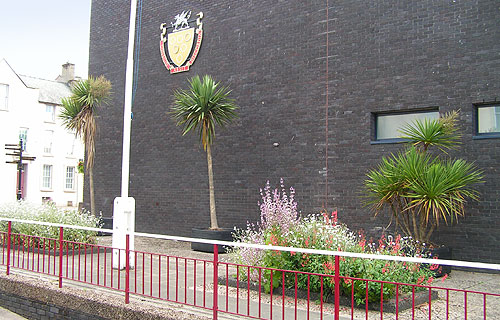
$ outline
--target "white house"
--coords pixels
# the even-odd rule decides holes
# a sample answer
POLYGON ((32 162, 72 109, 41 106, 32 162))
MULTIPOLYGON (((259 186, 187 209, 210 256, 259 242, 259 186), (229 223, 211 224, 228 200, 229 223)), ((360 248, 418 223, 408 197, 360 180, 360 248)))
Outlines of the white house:
POLYGON ((3 149, 0 155, 0 203, 15 201, 18 183, 17 166, 5 162, 15 160, 13 156, 6 155, 9 151, 4 148, 5 144, 18 144, 21 138, 25 143, 23 156, 36 157, 35 161, 26 161, 21 183, 22 199, 34 203, 40 203, 44 201, 53 201, 58 206, 76 206, 83 200, 83 175, 78 174, 78 161, 84 158, 84 147, 80 139, 64 128, 61 121, 58 117, 61 107, 61 99, 70 95, 70 82, 74 80, 74 65, 69 63, 63 65, 62 74, 54 81, 19 75, 12 69, 4 58, 0 62, 0 145, 3 149))

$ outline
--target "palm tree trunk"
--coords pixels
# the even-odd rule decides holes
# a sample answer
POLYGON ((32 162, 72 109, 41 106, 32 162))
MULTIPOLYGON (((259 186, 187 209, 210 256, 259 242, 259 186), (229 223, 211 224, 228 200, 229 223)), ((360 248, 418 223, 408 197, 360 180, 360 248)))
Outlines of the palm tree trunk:
POLYGON ((89 173, 89 182, 90 200, 91 212, 95 217, 95 208, 94 189, 93 170, 92 166, 91 168, 90 166, 88 171, 89 173))
POLYGON ((213 179, 212 160, 210 145, 208 144, 206 149, 207 155, 208 172, 209 182, 210 205, 210 217, 211 225, 210 229, 216 229, 220 228, 218 226, 216 212, 215 204, 214 185, 213 179))

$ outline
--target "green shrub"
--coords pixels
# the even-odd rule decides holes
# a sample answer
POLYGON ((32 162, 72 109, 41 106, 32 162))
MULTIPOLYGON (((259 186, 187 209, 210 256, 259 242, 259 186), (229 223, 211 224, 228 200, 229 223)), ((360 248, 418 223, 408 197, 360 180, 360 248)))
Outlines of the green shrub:
MULTIPOLYGON (((0 206, 0 217, 27 220, 37 221, 86 227, 98 228, 102 226, 101 218, 91 215, 90 212, 83 210, 82 211, 57 208, 53 203, 48 203, 40 205, 36 205, 23 201, 6 204, 0 206)), ((48 238, 59 239, 59 228, 57 227, 24 223, 12 222, 12 233, 48 238)), ((64 240, 85 243, 95 243, 97 232, 70 228, 64 228, 64 240)), ((7 231, 7 221, 1 221, 0 225, 1 231, 7 231)))

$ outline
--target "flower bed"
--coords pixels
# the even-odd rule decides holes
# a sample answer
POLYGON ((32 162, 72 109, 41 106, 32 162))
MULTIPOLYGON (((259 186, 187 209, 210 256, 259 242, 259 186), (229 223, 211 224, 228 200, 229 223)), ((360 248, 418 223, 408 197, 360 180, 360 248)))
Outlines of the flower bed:
MULTIPOLYGON (((53 203, 47 203, 40 205, 36 205, 23 201, 19 201, 14 203, 5 204, 0 207, 0 217, 24 220, 29 220, 61 224, 98 228, 101 226, 101 218, 93 216, 90 212, 83 210, 82 211, 57 208, 53 203)), ((50 238, 55 239, 59 239, 59 228, 42 225, 12 222, 12 233, 40 237, 50 238)), ((64 240, 85 243, 96 243, 96 232, 70 228, 64 228, 64 240)), ((0 230, 7 232, 7 221, 0 221, 0 230)))
MULTIPOLYGON (((346 251, 360 253, 422 257, 420 249, 410 238, 398 236, 382 235, 377 242, 367 240, 363 234, 353 232, 345 225, 338 221, 337 212, 311 215, 304 217, 298 215, 294 189, 290 188, 289 195, 281 181, 281 190, 276 189, 272 192, 269 182, 261 192, 262 200, 260 204, 261 220, 257 225, 249 224, 245 230, 236 230, 235 235, 237 241, 248 243, 285 246, 312 249, 346 251)), ((414 263, 341 257, 339 273, 344 277, 340 284, 340 290, 342 294, 350 296, 353 290, 356 304, 364 304, 366 299, 366 282, 349 278, 364 279, 413 284, 430 284, 433 280, 433 271, 414 263)), ((241 264, 286 270, 294 270, 308 273, 334 275, 334 258, 330 256, 305 254, 267 250, 257 250, 249 248, 236 248, 230 254, 231 260, 241 264)), ((307 290, 308 285, 312 292, 320 292, 321 288, 320 277, 310 277, 306 274, 298 274, 297 285, 299 289, 307 290)), ((282 273, 274 270, 272 274, 273 278, 270 282, 271 273, 268 269, 262 271, 263 288, 270 293, 272 283, 273 289, 281 286, 283 279, 282 273)), ((368 303, 379 302, 381 297, 381 284, 376 282, 370 282, 368 289, 368 303)), ((384 283, 382 296, 386 301, 396 295, 396 284, 384 283)), ((324 278, 323 289, 326 297, 334 292, 334 278, 324 278)), ((294 287, 296 276, 288 272, 285 276, 285 287, 294 287)), ((258 281, 258 270, 252 268, 249 275, 243 274, 244 279, 249 276, 251 281, 258 281)), ((399 286, 400 293, 412 291, 412 286, 399 286)), ((416 287, 417 291, 422 288, 416 287)))

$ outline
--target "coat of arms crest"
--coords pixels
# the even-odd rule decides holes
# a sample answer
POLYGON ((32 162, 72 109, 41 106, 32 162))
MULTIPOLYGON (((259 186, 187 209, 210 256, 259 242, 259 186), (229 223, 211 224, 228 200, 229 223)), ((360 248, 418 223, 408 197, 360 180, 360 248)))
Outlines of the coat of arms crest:
POLYGON ((189 68, 194 62, 200 49, 203 32, 201 19, 203 18, 203 13, 199 12, 196 19, 191 19, 191 11, 185 11, 176 15, 173 22, 168 27, 165 22, 160 25, 161 34, 160 47, 160 51, 163 63, 167 69, 171 74, 189 70, 189 68), (165 43, 167 46, 167 54, 165 51, 165 43), (196 26, 192 26, 195 22, 196 26))

